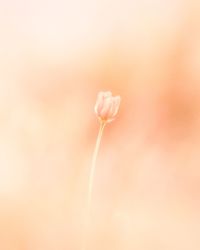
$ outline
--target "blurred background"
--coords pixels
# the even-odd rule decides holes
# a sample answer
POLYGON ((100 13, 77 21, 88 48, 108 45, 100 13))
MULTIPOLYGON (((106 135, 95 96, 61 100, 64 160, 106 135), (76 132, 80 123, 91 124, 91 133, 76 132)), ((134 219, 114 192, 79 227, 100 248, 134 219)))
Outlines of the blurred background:
POLYGON ((0 7, 0 246, 0 250, 80 250, 83 231, 84 213, 88 188, 88 179, 92 156, 99 125, 94 113, 94 106, 98 91, 109 90, 115 95, 121 95, 122 101, 119 113, 115 121, 106 126, 98 158, 93 191, 91 222, 87 249, 138 250, 195 250, 200 249, 200 133, 199 129, 200 93, 200 2, 193 0, 95 0, 75 0, 71 1, 57 0, 17 0, 0 0, 0 7))

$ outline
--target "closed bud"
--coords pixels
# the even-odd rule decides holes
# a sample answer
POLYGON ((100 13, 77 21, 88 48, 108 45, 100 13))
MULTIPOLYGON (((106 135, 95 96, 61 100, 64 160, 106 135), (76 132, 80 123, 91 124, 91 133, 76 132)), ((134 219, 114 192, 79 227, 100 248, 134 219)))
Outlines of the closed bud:
POLYGON ((103 122, 110 122, 115 119, 116 116, 119 109, 121 99, 120 96, 117 96, 113 97, 111 92, 107 91, 108 92, 99 92, 96 103, 95 108, 95 112, 99 119, 103 122))

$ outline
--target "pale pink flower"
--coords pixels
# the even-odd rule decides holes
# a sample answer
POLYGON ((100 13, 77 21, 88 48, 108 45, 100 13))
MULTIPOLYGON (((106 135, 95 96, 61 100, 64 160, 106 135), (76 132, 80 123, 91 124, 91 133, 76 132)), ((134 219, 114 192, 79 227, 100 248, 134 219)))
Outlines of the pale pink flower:
POLYGON ((99 92, 96 103, 95 108, 95 112, 98 117, 100 121, 99 133, 98 134, 94 151, 92 159, 92 163, 91 168, 89 175, 89 184, 88 189, 86 209, 85 220, 84 229, 85 229, 83 237, 82 247, 81 250, 86 250, 87 248, 87 243, 88 229, 90 217, 91 208, 92 196, 92 192, 94 179, 96 164, 97 157, 100 145, 101 139, 103 134, 104 128, 107 122, 111 122, 116 116, 119 109, 121 99, 120 96, 113 97, 111 92, 107 91, 108 92, 99 92))
POLYGON ((95 108, 95 112, 99 119, 103 122, 110 122, 115 119, 116 114, 117 115, 119 108, 121 100, 120 96, 116 96, 114 97, 110 91, 106 91, 108 92, 99 92, 96 103, 95 108))

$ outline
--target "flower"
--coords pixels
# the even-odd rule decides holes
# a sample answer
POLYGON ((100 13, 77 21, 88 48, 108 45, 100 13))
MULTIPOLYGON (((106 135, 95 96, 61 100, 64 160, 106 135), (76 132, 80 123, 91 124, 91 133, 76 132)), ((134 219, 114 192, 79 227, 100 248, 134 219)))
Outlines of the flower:
POLYGON ((114 97, 110 91, 106 91, 108 92, 99 92, 96 103, 95 108, 95 112, 101 122, 105 122, 104 123, 113 121, 115 118, 118 112, 121 100, 121 98, 120 96, 116 96, 114 97))

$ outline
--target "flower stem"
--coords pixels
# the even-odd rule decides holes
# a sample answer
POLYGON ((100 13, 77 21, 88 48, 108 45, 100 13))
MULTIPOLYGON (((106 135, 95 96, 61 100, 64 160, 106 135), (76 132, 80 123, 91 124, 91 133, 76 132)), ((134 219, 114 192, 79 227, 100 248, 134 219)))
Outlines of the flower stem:
POLYGON ((96 163, 98 154, 101 141, 104 129, 106 123, 101 121, 97 138, 93 154, 91 167, 89 175, 89 183, 87 197, 86 211, 85 218, 85 226, 84 231, 83 244, 81 250, 86 250, 87 237, 88 227, 90 219, 91 204, 92 198, 92 193, 94 178, 95 171, 96 167, 96 163))

